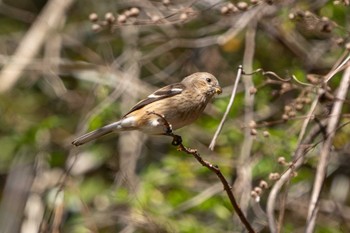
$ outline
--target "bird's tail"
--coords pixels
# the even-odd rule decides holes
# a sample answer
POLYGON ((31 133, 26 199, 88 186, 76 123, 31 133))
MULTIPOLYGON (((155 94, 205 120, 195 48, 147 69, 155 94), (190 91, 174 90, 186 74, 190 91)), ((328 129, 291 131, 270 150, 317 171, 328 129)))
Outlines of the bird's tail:
POLYGON ((112 123, 103 127, 93 131, 85 134, 79 137, 72 141, 72 144, 76 146, 79 146, 98 138, 107 134, 111 133, 111 132, 120 130, 122 128, 120 120, 116 122, 112 123))

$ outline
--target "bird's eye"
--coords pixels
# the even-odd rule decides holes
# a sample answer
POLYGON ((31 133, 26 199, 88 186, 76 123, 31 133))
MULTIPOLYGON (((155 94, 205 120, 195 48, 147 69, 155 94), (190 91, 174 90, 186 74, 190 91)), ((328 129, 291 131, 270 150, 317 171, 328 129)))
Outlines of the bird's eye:
POLYGON ((206 81, 209 83, 211 83, 212 79, 210 78, 206 78, 206 81))

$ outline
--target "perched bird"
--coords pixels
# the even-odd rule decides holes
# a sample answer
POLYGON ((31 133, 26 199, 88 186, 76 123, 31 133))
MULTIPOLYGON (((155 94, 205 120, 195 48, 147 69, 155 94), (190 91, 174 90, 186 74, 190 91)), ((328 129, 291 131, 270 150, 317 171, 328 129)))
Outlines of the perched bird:
POLYGON ((168 130, 164 122, 164 119, 171 125, 173 130, 178 129, 191 123, 197 119, 203 111, 208 103, 215 94, 220 94, 222 90, 216 78, 212 74, 204 72, 198 72, 184 78, 181 82, 166 86, 156 91, 143 100, 138 103, 118 121, 107 125, 103 127, 83 135, 75 139, 71 144, 79 146, 102 136, 113 132, 133 130, 139 130, 147 134, 154 135, 165 135, 169 134, 168 130))

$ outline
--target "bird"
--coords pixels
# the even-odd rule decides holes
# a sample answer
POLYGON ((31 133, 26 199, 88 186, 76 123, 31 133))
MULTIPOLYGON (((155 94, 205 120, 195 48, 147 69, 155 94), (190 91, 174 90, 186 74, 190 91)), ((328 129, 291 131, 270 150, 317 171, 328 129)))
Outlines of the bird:
POLYGON ((176 130, 192 123, 199 117, 215 94, 222 94, 222 89, 216 77, 210 73, 204 72, 196 72, 184 78, 181 82, 168 85, 157 90, 131 108, 121 119, 85 134, 73 140, 72 143, 75 146, 79 146, 113 132, 136 130, 141 131, 149 135, 169 135, 169 126, 171 126, 171 130, 176 130), (164 121, 169 125, 167 126, 164 121))

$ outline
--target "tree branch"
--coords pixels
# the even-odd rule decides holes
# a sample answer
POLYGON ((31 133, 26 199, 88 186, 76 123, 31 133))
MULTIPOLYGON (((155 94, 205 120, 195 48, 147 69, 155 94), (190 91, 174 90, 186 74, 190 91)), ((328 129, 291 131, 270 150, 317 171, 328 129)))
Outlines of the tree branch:
POLYGON ((307 220, 306 233, 312 233, 314 230, 317 215, 318 211, 318 203, 320 195, 321 190, 327 173, 327 169, 331 148, 335 134, 337 125, 339 121, 341 114, 342 107, 347 94, 350 83, 350 67, 348 67, 343 75, 335 101, 332 111, 330 115, 329 120, 327 127, 327 137, 322 147, 321 152, 320 159, 318 165, 312 193, 309 205, 308 215, 307 220))
POLYGON ((236 200, 236 199, 233 194, 232 189, 228 182, 222 173, 217 165, 214 165, 207 161, 203 159, 196 149, 187 148, 182 144, 182 140, 181 136, 177 135, 174 134, 172 130, 171 124, 167 121, 163 115, 153 112, 149 112, 149 114, 153 114, 159 116, 163 121, 164 125, 166 128, 166 135, 169 136, 173 137, 173 141, 172 144, 176 146, 178 146, 178 150, 194 156, 201 165, 206 167, 217 175, 223 185, 231 204, 236 212, 241 221, 242 222, 249 233, 253 233, 255 232, 242 211, 236 200))

